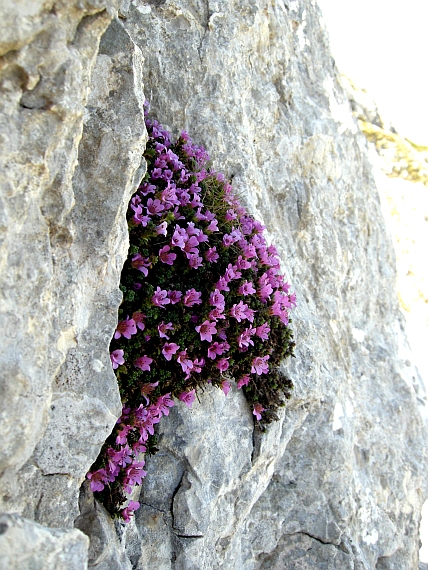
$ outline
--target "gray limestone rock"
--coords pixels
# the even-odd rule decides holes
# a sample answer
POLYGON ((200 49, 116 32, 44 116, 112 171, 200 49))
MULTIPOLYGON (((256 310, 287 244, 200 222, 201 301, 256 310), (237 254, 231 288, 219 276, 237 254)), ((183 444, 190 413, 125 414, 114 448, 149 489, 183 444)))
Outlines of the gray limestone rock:
POLYGON ((1 492, 0 511, 17 512, 48 526, 72 528, 78 513, 79 487, 121 411, 118 386, 111 368, 108 347, 117 322, 117 309, 121 301, 119 280, 128 242, 125 214, 130 198, 146 168, 141 158, 146 138, 143 115, 142 70, 141 54, 119 22, 112 20, 119 3, 115 0, 77 0, 70 2, 23 2, 2 4, 1 110, 1 196, 0 251, 1 259, 0 310, 4 334, 0 358, 2 374, 0 406, 2 445, 0 453, 1 492), (14 32, 14 43, 7 38, 14 32))
POLYGON ((16 514, 2 514, 0 518, 0 570, 88 570, 88 538, 77 529, 67 530, 48 528, 21 517, 16 514))

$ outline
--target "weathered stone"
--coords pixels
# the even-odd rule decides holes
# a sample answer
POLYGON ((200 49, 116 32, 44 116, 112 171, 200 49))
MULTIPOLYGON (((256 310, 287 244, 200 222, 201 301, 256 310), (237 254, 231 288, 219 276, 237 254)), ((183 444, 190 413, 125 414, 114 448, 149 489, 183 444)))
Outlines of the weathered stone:
POLYGON ((88 538, 77 529, 65 530, 47 528, 14 514, 10 515, 2 514, 0 518, 0 569, 5 570, 86 570, 88 566, 87 562, 88 550, 88 538))
POLYGON ((146 136, 143 115, 141 54, 120 24, 112 20, 118 0, 79 1, 31 6, 24 3, 12 6, 2 25, 25 11, 15 49, 2 55, 3 100, 2 106, 2 220, 0 240, 2 272, 1 301, 2 328, 6 331, 2 354, 2 433, 4 440, 0 454, 2 485, 0 508, 7 512, 17 511, 48 526, 71 527, 78 513, 78 491, 81 483, 120 413, 121 404, 116 380, 111 368, 108 347, 117 322, 117 309, 122 298, 118 286, 128 242, 125 213, 130 198, 145 169, 141 158, 146 136))

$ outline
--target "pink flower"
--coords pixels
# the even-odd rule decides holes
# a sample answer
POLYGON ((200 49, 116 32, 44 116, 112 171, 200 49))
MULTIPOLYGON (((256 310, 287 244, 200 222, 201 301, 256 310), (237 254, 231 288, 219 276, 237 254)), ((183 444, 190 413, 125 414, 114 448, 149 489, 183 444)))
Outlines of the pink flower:
POLYGON ((227 210, 227 211, 225 215, 225 219, 228 221, 231 221, 237 218, 237 215, 235 211, 231 209, 227 210))
POLYGON ((174 233, 171 240, 171 244, 180 248, 183 249, 188 238, 188 234, 187 234, 185 229, 177 225, 175 228, 174 233))
POLYGON ((225 301, 224 297, 218 289, 215 289, 210 295, 209 300, 211 305, 219 308, 224 309, 225 301))
POLYGON ((224 372, 225 371, 229 368, 229 364, 228 361, 230 357, 225 357, 227 358, 223 358, 217 361, 216 366, 220 371, 220 372, 224 372))
POLYGON ((130 517, 132 516, 134 511, 135 511, 140 507, 140 503, 135 501, 130 501, 129 505, 121 511, 120 511, 124 521, 128 523, 130 521, 130 517))
POLYGON ((171 361, 173 354, 174 356, 180 347, 177 344, 173 343, 165 343, 162 349, 162 352, 167 361, 171 361))
POLYGON ((158 325, 158 330, 160 338, 164 338, 169 339, 170 337, 165 333, 168 331, 174 331, 174 327, 170 321, 167 325, 162 320, 162 323, 158 325))
POLYGON ((141 369, 143 371, 150 371, 150 365, 153 361, 154 360, 146 355, 145 355, 141 357, 140 357, 134 361, 134 366, 141 369))
POLYGON ((242 386, 247 386, 250 380, 250 376, 247 374, 248 375, 244 375, 237 383, 237 387, 238 389, 242 388, 242 386))
POLYGON ((255 335, 256 329, 250 328, 246 328, 237 338, 237 340, 239 348, 243 349, 247 349, 248 348, 250 344, 254 346, 254 342, 251 340, 251 336, 255 335))
POLYGON ((212 248, 208 249, 205 253, 205 257, 208 262, 214 263, 218 261, 219 257, 218 253, 216 251, 216 246, 215 246, 212 248))
POLYGON ((146 475, 146 471, 143 470, 145 463, 144 459, 140 462, 136 462, 129 466, 126 470, 126 475, 123 481, 124 486, 126 493, 131 493, 134 485, 141 485, 143 479, 146 475))
POLYGON ((253 409, 253 415, 255 415, 257 420, 260 421, 262 418, 261 413, 266 410, 261 406, 263 405, 256 403, 258 404, 254 404, 253 409))
POLYGON ((263 324, 256 328, 256 332, 255 334, 264 341, 268 339, 269 331, 270 333, 270 328, 268 324, 266 323, 263 324))
POLYGON ((167 234, 167 222, 165 221, 163 222, 155 228, 156 234, 166 236, 167 234))
POLYGON ((86 476, 90 481, 90 487, 93 492, 99 492, 103 490, 105 485, 108 481, 107 480, 107 475, 105 469, 100 469, 92 473, 90 471, 86 476))
POLYGON ((195 390, 194 390, 187 392, 183 392, 179 394, 178 398, 183 402, 190 408, 192 404, 195 399, 195 390))
POLYGON ((169 408, 173 407, 175 405, 170 393, 164 395, 159 397, 155 405, 156 408, 167 417, 169 414, 169 408))
POLYGON ((252 282, 245 281, 238 289, 238 293, 241 295, 245 296, 256 293, 256 291, 253 286, 252 282))
POLYGON ((173 290, 168 292, 168 297, 170 300, 171 304, 175 304, 179 302, 182 296, 182 292, 177 290, 173 290))
POLYGON ((182 369, 183 372, 187 373, 191 371, 193 367, 193 365, 192 361, 188 358, 186 350, 180 352, 178 357, 177 360, 180 365, 181 365, 182 369))
POLYGON ((247 318, 246 312, 248 309, 248 305, 244 304, 241 300, 238 304, 234 304, 230 310, 230 315, 236 319, 239 323, 240 321, 247 318))
POLYGON ((154 294, 151 299, 153 305, 156 306, 163 308, 165 304, 169 304, 171 300, 167 297, 168 293, 166 290, 161 290, 159 286, 158 286, 154 294))
POLYGON ((225 277, 227 281, 230 281, 234 279, 239 279, 241 276, 241 272, 237 271, 237 266, 230 263, 229 263, 227 268, 226 270, 225 277))
POLYGON ((117 369, 119 365, 123 365, 125 361, 123 357, 124 353, 124 351, 119 349, 114 351, 110 354, 110 356, 111 360, 113 369, 117 369))
POLYGON ((194 255, 190 255, 188 256, 189 264, 190 267, 196 269, 200 267, 202 267, 203 263, 202 264, 203 260, 202 257, 201 257, 196 254, 194 255))
POLYGON ((225 278, 224 277, 220 277, 218 281, 215 285, 215 288, 219 290, 220 291, 230 291, 228 284, 229 281, 225 278))
POLYGON ((221 386, 222 391, 224 392, 225 396, 227 396, 230 390, 231 386, 230 382, 226 381, 222 381, 221 386))
POLYGON ((147 201, 147 206, 146 208, 149 215, 155 215, 161 212, 165 209, 163 204, 158 199, 152 200, 154 199, 150 198, 147 201))
POLYGON ((226 247, 228 247, 234 243, 233 237, 232 237, 228 234, 224 234, 223 239, 223 245, 226 247))
POLYGON ((212 220, 208 226, 207 225, 206 231, 214 232, 218 231, 218 223, 217 219, 213 220, 212 220))
POLYGON ((114 336, 115 339, 119 339, 123 335, 125 338, 130 339, 132 335, 136 334, 137 332, 136 324, 134 320, 128 318, 125 320, 119 322, 114 336))
POLYGON ((159 251, 159 257, 160 259, 164 264, 173 265, 174 261, 177 257, 175 253, 167 253, 171 250, 170 246, 166 245, 159 251))
POLYGON ((132 316, 132 318, 136 324, 137 328, 141 330, 142 332, 145 328, 145 325, 143 321, 146 317, 146 315, 145 315, 140 312, 134 312, 132 316))
POLYGON ((151 262, 149 258, 145 258, 143 257, 138 253, 132 257, 132 259, 131 263, 132 267, 140 271, 146 276, 148 275, 148 269, 151 265, 151 262))
POLYGON ((183 300, 183 304, 188 307, 190 307, 194 305, 195 304, 200 304, 202 303, 201 296, 202 292, 198 292, 193 288, 189 290, 188 290, 184 296, 183 300))
POLYGON ((219 355, 224 354, 222 353, 227 352, 230 348, 229 344, 227 342, 219 343, 218 342, 214 342, 208 349, 208 356, 210 359, 214 359, 219 355))
POLYGON ((187 240, 184 246, 183 250, 188 258, 192 255, 197 255, 199 252, 198 247, 197 247, 199 243, 197 239, 194 235, 191 235, 187 240))
POLYGON ((269 368, 269 364, 268 366, 267 361, 269 359, 269 355, 267 355, 263 357, 257 357, 253 359, 252 364, 251 372, 260 375, 268 372, 269 368))
POLYGON ((223 313, 223 308, 217 307, 215 309, 211 310, 209 314, 208 315, 209 319, 216 321, 220 319, 224 319, 226 318, 224 314, 223 313))
POLYGON ((199 332, 201 340, 207 340, 208 342, 212 342, 212 335, 216 333, 217 331, 216 326, 215 328, 215 323, 205 320, 202 325, 195 327, 195 331, 199 332))

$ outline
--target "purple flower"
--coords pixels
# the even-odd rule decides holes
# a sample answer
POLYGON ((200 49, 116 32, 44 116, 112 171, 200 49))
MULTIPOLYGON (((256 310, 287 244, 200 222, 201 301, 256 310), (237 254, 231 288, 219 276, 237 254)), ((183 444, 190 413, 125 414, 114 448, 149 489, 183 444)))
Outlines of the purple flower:
POLYGON ((180 248, 183 249, 188 238, 188 234, 187 234, 185 229, 180 227, 181 226, 176 226, 172 237, 171 242, 172 245, 180 248))
POLYGON ((93 492, 99 492, 103 490, 105 485, 107 482, 107 475, 105 469, 100 469, 92 473, 90 471, 86 476, 90 481, 90 487, 93 492))
POLYGON ((235 318, 238 322, 242 322, 240 321, 247 318, 246 310, 247 311, 248 309, 248 305, 244 304, 241 300, 238 304, 234 304, 230 310, 230 315, 235 318))
POLYGON ((238 345, 240 349, 244 349, 246 350, 249 346, 250 344, 254 346, 254 342, 251 340, 251 336, 255 335, 256 329, 248 328, 247 327, 237 338, 238 345))
POLYGON ((197 239, 193 234, 192 236, 188 237, 183 249, 188 259, 191 255, 197 255, 199 252, 198 247, 197 247, 199 243, 197 239))
POLYGON ((226 247, 228 247, 234 243, 234 239, 228 234, 224 234, 223 239, 223 245, 226 247))
POLYGON ((123 357, 124 353, 124 351, 119 349, 114 351, 110 354, 110 356, 111 360, 113 369, 117 369, 119 365, 123 365, 125 361, 123 357))
POLYGON ((209 299, 210 303, 210 305, 221 308, 223 310, 225 305, 225 301, 224 297, 218 289, 215 289, 210 295, 209 299))
POLYGON ((160 396, 156 402, 155 406, 158 410, 159 412, 164 414, 166 416, 170 415, 169 414, 169 408, 173 407, 175 405, 174 402, 171 397, 171 393, 169 393, 162 396, 160 396))
POLYGON ((156 229, 156 234, 166 236, 167 234, 167 222, 165 221, 160 224, 161 225, 156 226, 155 231, 156 229))
POLYGON ((173 343, 165 343, 162 349, 162 353, 166 359, 166 360, 171 361, 173 354, 174 356, 180 347, 177 344, 173 343))
POLYGON ((268 366, 267 361, 269 359, 269 355, 267 355, 263 357, 257 357, 253 359, 252 364, 251 372, 260 375, 268 372, 269 368, 269 364, 268 366))
POLYGON ((238 293, 241 295, 245 296, 250 295, 256 293, 256 291, 253 286, 252 282, 245 281, 238 289, 238 293))
POLYGON ((253 409, 253 415, 255 415, 257 420, 260 421, 262 418, 261 413, 266 410, 262 406, 262 405, 257 403, 258 404, 254 404, 253 409))
POLYGON ((146 355, 143 356, 138 358, 134 361, 134 366, 141 369, 143 371, 150 371, 150 365, 153 361, 154 360, 146 355))
POLYGON ((192 390, 188 392, 183 392, 179 394, 178 399, 185 403, 187 407, 191 407, 193 402, 195 399, 195 390, 192 390))
POLYGON ((170 300, 171 304, 175 304, 179 302, 182 296, 182 292, 177 290, 173 290, 168 292, 168 297, 170 300))
POLYGON ((229 350, 230 346, 227 342, 222 343, 214 342, 208 349, 208 356, 210 359, 214 359, 219 355, 220 355, 229 350))
POLYGON ((229 367, 229 365, 228 361, 230 357, 224 357, 216 362, 216 367, 222 372, 226 371, 229 367))
POLYGON ((173 327, 172 322, 170 322, 167 324, 165 324, 162 320, 161 324, 158 325, 158 330, 160 338, 164 338, 169 339, 169 336, 165 333, 170 330, 173 331, 174 329, 174 325, 173 327))
POLYGON ((159 251, 159 256, 161 260, 164 264, 173 265, 174 261, 177 257, 175 253, 167 253, 171 250, 170 246, 166 245, 160 250, 159 251))
POLYGON ((153 305, 163 308, 165 307, 163 306, 170 303, 170 299, 168 297, 168 292, 165 290, 161 290, 159 286, 158 286, 154 294, 151 299, 153 305))
POLYGON ((148 269, 151 265, 151 262, 149 258, 145 258, 141 256, 142 255, 138 253, 132 257, 132 259, 131 263, 132 267, 140 271, 146 276, 148 275, 148 269))
POLYGON ((237 219, 237 215, 235 211, 233 209, 228 209, 225 215, 225 219, 228 221, 231 221, 237 219))
POLYGON ((238 382, 237 383, 237 387, 238 389, 242 388, 242 386, 247 386, 250 380, 250 376, 247 374, 240 378, 238 382))
POLYGON ((215 307, 215 309, 211 310, 208 315, 209 319, 216 321, 220 319, 224 319, 226 318, 223 312, 224 308, 222 307, 215 307))
POLYGON ((264 341, 268 339, 269 331, 270 333, 270 328, 268 324, 267 323, 263 323, 263 324, 256 328, 256 332, 255 334, 264 341))
POLYGON ((183 300, 183 304, 188 307, 191 307, 196 304, 201 304, 202 302, 201 297, 202 293, 201 292, 197 292, 193 287, 192 289, 188 290, 184 296, 183 300))
POLYGON ((207 320, 205 320, 202 325, 195 327, 195 329, 200 335, 201 340, 207 340, 208 342, 212 342, 212 335, 216 333, 217 331, 215 324, 207 320))
POLYGON ((130 517, 132 516, 134 511, 135 511, 140 507, 140 503, 135 501, 131 500, 128 506, 122 510, 120 511, 124 521, 128 523, 130 521, 130 517))
POLYGON ((209 224, 206 229, 206 231, 213 232, 219 231, 218 230, 218 221, 217 219, 213 219, 209 224))
POLYGON ((221 386, 222 391, 224 392, 225 396, 227 396, 231 388, 231 386, 230 382, 226 381, 222 381, 221 386))
POLYGON ((114 336, 115 339, 119 339, 123 335, 125 338, 130 339, 132 335, 136 334, 137 332, 136 324, 134 320, 128 318, 125 320, 119 322, 114 336))
POLYGON ((147 202, 147 206, 146 208, 149 215, 155 215, 160 213, 160 212, 164 211, 165 208, 163 204, 157 199, 153 200, 152 198, 149 198, 147 202))
POLYGON ((146 317, 146 315, 142 314, 143 313, 137 311, 133 313, 132 318, 136 324, 137 328, 141 330, 142 332, 145 328, 145 325, 143 321, 146 317))
POLYGON ((192 268, 196 269, 203 266, 202 265, 203 259, 197 255, 190 255, 188 256, 189 262, 189 266, 192 268))
POLYGON ((212 248, 208 249, 205 253, 205 257, 208 262, 214 263, 218 261, 219 257, 218 253, 216 251, 216 246, 215 246, 212 248))
POLYGON ((191 371, 193 367, 193 365, 192 361, 188 358, 186 350, 180 352, 177 361, 181 366, 183 372, 187 373, 191 371))
POLYGON ((237 261, 236 262, 236 267, 239 269, 247 269, 251 267, 251 263, 245 259, 240 256, 239 256, 237 261))
POLYGON ((235 279, 239 279, 241 276, 241 272, 237 271, 237 269, 238 269, 236 265, 232 266, 233 265, 229 263, 227 269, 226 268, 225 278, 229 281, 235 279))

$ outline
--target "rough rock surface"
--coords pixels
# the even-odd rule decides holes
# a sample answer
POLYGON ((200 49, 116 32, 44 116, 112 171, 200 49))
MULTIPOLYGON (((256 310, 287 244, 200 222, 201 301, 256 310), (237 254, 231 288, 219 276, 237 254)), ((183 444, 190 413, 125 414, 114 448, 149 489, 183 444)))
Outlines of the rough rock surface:
POLYGON ((76 529, 65 530, 45 527, 16 515, 2 514, 0 518, 0 569, 5 570, 15 568, 21 570, 86 570, 88 566, 88 537, 76 529))
POLYGON ((0 511, 17 512, 48 526, 72 528, 77 515, 79 487, 121 410, 118 388, 110 363, 108 347, 117 322, 117 309, 122 298, 118 287, 121 268, 127 253, 126 207, 144 168, 140 160, 146 137, 142 108, 141 54, 122 27, 112 20, 118 5, 109 0, 5 3, 1 5, 1 151, 0 300, 3 335, 1 356, 2 388, 1 396, 0 511))
MULTIPOLYGON (((119 4, 113 0, 38 1, 1 4, 2 142, 0 232, 1 267, 0 302, 3 328, 1 416, 0 510, 25 516, 11 519, 22 537, 36 533, 35 554, 43 560, 44 544, 74 544, 79 552, 88 546, 73 524, 90 537, 88 564, 95 569, 224 569, 316 568, 413 570, 417 565, 419 515, 427 487, 426 398, 404 337, 395 288, 394 254, 385 229, 363 135, 359 134, 329 51, 316 4, 310 0, 131 0, 124 1, 119 10, 120 20, 111 20, 119 4), (119 394, 108 360, 108 345, 115 326, 120 296, 117 283, 127 248, 125 206, 145 168, 140 159, 144 143, 142 78, 155 116, 175 132, 186 127, 197 142, 206 145, 217 167, 228 175, 250 209, 268 228, 300 301, 294 324, 298 349, 287 369, 295 384, 294 398, 265 435, 254 432, 252 416, 241 393, 207 390, 190 411, 180 402, 159 427, 160 452, 147 461, 148 474, 139 496, 142 506, 129 526, 112 523, 84 485, 78 502, 79 486, 120 410, 119 394)), ((72 569, 81 567, 64 548, 65 563, 72 569)), ((23 568, 17 554, 7 568, 23 568)))

